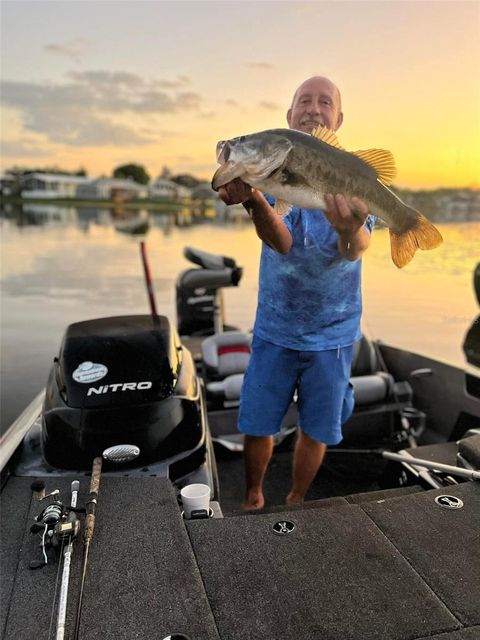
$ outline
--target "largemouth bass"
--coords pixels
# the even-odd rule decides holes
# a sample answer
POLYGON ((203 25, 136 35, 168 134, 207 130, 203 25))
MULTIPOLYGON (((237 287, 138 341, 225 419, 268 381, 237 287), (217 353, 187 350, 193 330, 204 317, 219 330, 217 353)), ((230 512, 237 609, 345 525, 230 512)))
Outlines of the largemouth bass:
POLYGON ((238 177, 253 187, 276 197, 275 210, 280 214, 286 214, 293 205, 305 208, 325 208, 324 194, 329 193, 341 193, 349 199, 355 195, 368 205, 370 212, 382 219, 389 228, 392 260, 397 267, 402 268, 412 259, 417 249, 432 249, 442 244, 442 236, 433 224, 422 214, 406 204, 388 188, 396 173, 394 160, 391 152, 378 149, 350 152, 341 147, 334 133, 325 127, 314 129, 311 135, 291 129, 274 129, 219 142, 217 146, 217 159, 221 165, 213 176, 212 187, 216 190, 228 182, 238 177))

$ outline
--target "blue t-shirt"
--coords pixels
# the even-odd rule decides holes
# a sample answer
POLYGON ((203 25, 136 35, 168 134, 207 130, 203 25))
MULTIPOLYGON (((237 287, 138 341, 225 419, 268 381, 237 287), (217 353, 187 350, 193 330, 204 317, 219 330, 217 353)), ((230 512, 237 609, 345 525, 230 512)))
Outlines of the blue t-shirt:
MULTIPOLYGON (((351 345, 361 338, 360 323, 362 309, 361 292, 361 260, 349 261, 340 254, 337 245, 337 234, 320 209, 302 209, 295 207, 285 216, 284 221, 292 235, 293 243, 288 254, 282 255, 263 243, 260 264, 258 305, 254 329, 254 334, 265 340, 290 349, 320 351, 351 345)), ((375 223, 375 217, 369 215, 364 226, 371 232, 375 223)), ((271 204, 275 201, 268 195, 268 200, 271 204)))

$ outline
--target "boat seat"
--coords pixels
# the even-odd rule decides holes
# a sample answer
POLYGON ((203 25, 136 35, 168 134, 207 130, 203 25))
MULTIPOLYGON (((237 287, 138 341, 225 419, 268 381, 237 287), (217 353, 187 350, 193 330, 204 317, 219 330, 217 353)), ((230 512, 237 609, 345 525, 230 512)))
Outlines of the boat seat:
MULTIPOLYGON (((392 395, 394 387, 394 378, 389 374, 381 372, 368 376, 356 376, 349 379, 354 388, 355 401, 357 406, 362 406, 385 401, 392 395)), ((240 393, 244 375, 243 373, 238 373, 226 377, 222 380, 207 383, 207 392, 214 398, 218 400, 234 401, 240 399, 240 393)))
MULTIPOLYGON (((206 387, 208 396, 218 402, 226 401, 230 402, 239 400, 244 373, 250 357, 252 336, 238 331, 233 331, 211 336, 203 341, 201 346, 205 377, 207 381, 206 387)), ((354 347, 354 361, 352 369, 357 375, 353 375, 350 380, 354 388, 356 406, 362 406, 384 402, 394 394, 394 379, 390 374, 376 370, 377 362, 375 352, 371 344, 366 339, 362 339, 354 347)))
POLYGON ((392 375, 384 372, 378 372, 374 374, 361 376, 351 376, 350 381, 354 388, 355 405, 362 406, 383 402, 392 396, 394 391, 394 380, 392 375))
POLYGON ((248 334, 238 331, 231 331, 213 335, 204 340, 201 345, 202 358, 207 380, 220 380, 225 378, 234 374, 243 374, 247 367, 251 352, 251 346, 252 336, 248 334))
POLYGON ((458 446, 457 460, 459 465, 469 469, 480 469, 480 429, 473 429, 466 433, 464 437, 457 442, 458 446))

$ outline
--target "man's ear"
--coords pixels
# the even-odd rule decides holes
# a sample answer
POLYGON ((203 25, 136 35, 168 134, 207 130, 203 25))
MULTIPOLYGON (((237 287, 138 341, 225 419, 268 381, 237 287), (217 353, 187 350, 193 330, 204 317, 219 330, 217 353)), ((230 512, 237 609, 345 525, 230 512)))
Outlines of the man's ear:
POLYGON ((339 129, 343 122, 343 112, 340 112, 337 119, 337 122, 336 126, 335 131, 339 129))
POLYGON ((292 109, 290 108, 287 112, 286 119, 288 124, 290 128, 291 125, 291 121, 292 109))

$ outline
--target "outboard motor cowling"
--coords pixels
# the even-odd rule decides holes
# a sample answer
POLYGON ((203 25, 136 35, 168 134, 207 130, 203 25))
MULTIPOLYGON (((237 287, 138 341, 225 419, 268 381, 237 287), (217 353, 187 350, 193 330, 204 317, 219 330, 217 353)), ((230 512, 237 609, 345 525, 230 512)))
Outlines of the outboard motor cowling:
POLYGON ((54 361, 47 384, 43 418, 42 439, 45 458, 51 466, 68 469, 89 469, 93 458, 110 446, 128 443, 140 447, 140 455, 132 465, 141 466, 164 460, 195 449, 195 466, 205 458, 205 430, 199 386, 191 354, 180 343, 177 332, 165 316, 136 315, 96 319, 73 324, 68 327, 61 346, 59 356, 54 361))

